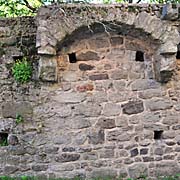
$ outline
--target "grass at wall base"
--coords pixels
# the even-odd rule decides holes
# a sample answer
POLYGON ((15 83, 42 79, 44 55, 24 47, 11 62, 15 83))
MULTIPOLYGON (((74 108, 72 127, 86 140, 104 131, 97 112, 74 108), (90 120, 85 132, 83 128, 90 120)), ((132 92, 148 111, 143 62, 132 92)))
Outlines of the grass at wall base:
MULTIPOLYGON (((75 177, 71 179, 65 178, 51 178, 47 179, 49 178, 35 177, 26 176, 14 177, 4 176, 0 176, 0 180, 84 180, 84 178, 79 177, 75 177)), ((119 177, 120 178, 104 177, 99 177, 91 179, 88 180, 148 180, 148 177, 142 176, 141 177, 136 179, 128 178, 124 178, 126 179, 119 177)), ((180 173, 178 174, 177 174, 173 176, 166 176, 158 177, 157 180, 180 180, 180 173)))

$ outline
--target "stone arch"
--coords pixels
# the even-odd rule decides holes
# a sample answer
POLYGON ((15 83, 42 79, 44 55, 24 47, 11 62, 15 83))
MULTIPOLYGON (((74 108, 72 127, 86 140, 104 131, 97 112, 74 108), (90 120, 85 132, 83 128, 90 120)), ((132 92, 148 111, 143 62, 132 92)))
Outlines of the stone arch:
MULTIPOLYGON (((39 11, 38 21, 37 40, 36 45, 38 48, 38 52, 41 57, 39 64, 39 76, 42 80, 47 81, 57 81, 57 59, 56 55, 59 50, 58 48, 63 45, 64 40, 68 39, 70 36, 79 32, 84 28, 90 30, 91 32, 91 28, 94 24, 99 25, 103 28, 104 31, 109 31, 106 29, 111 23, 110 30, 113 25, 116 29, 121 28, 127 27, 128 31, 127 35, 132 33, 135 29, 140 32, 149 38, 154 43, 158 45, 155 54, 154 52, 155 75, 157 80, 164 82, 168 81, 171 76, 173 71, 175 68, 175 62, 177 49, 180 39, 178 31, 175 27, 170 25, 156 16, 149 13, 143 11, 138 13, 132 12, 132 6, 128 7, 128 11, 123 9, 122 5, 120 6, 76 6, 71 6, 62 7, 55 6, 50 8, 44 7, 39 11), (72 15, 69 12, 73 10, 77 11, 72 15), (88 19, 86 17, 88 14, 88 19)), ((84 33, 85 36, 88 37, 88 33, 84 33)), ((141 39, 141 33, 139 37, 141 39)))

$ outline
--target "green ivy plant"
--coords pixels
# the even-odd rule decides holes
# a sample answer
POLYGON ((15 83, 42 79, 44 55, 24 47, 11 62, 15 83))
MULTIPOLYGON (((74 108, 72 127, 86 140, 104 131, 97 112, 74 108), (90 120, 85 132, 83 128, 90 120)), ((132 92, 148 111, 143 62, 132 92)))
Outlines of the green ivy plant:
POLYGON ((32 67, 30 63, 29 63, 25 57, 21 60, 17 60, 14 64, 12 68, 12 72, 13 76, 17 82, 24 83, 28 82, 30 80, 32 73, 32 67))
POLYGON ((5 138, 3 138, 0 143, 0 146, 7 146, 8 144, 7 139, 5 138))
POLYGON ((23 117, 19 114, 16 114, 16 124, 19 124, 23 122, 24 121, 23 117))

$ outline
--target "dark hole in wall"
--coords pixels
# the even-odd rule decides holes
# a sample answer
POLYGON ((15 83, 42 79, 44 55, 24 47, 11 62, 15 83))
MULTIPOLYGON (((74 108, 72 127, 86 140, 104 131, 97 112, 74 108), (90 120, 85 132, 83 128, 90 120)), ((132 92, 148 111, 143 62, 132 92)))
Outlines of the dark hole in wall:
POLYGON ((159 140, 163 138, 162 137, 163 131, 161 130, 157 130, 159 131, 154 131, 154 138, 155 140, 159 140))
POLYGON ((180 51, 178 51, 177 50, 176 59, 180 59, 180 51))
POLYGON ((171 80, 171 78, 173 74, 173 72, 171 71, 161 71, 160 74, 160 82, 162 83, 166 83, 171 80))
POLYGON ((8 146, 8 133, 3 133, 5 132, 1 133, 0 134, 0 146, 8 146))
POLYGON ((144 62, 144 52, 140 51, 136 51, 136 54, 135 61, 144 62))
POLYGON ((68 54, 69 58, 69 62, 72 63, 76 63, 77 62, 76 53, 72 53, 68 54))
POLYGON ((23 58, 23 56, 13 56, 13 60, 16 61, 24 59, 23 58))

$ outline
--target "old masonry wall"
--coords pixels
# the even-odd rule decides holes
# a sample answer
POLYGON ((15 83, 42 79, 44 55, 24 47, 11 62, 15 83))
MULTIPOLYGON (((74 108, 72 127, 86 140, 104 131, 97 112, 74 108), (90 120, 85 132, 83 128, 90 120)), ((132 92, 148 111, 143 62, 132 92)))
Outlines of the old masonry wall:
POLYGON ((121 5, 70 5, 41 7, 36 18, 26 17, 0 20, 0 150, 0 175, 18 176, 23 175, 46 177, 70 177, 79 176, 85 178, 90 178, 100 176, 117 176, 137 178, 143 175, 153 178, 163 175, 174 175, 180 171, 180 76, 179 25, 179 7, 170 5, 166 6, 156 5, 121 5), (31 81, 25 84, 20 84, 14 80, 11 69, 14 62, 23 57, 29 57, 33 67, 33 75, 31 81), (23 122, 17 123, 17 115, 23 118, 23 122), (7 146, 2 146, 3 139, 7 139, 7 146))

